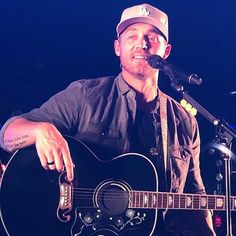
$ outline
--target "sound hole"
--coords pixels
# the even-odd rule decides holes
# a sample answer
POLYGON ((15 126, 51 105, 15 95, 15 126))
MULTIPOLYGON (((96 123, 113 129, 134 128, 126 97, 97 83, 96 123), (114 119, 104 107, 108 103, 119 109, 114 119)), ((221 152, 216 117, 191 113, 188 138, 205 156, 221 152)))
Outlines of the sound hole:
POLYGON ((128 208, 129 200, 129 194, 128 189, 123 183, 111 182, 106 182, 108 183, 104 183, 99 187, 96 192, 96 204, 102 211, 104 213, 110 216, 112 216, 117 215, 122 213, 128 208))

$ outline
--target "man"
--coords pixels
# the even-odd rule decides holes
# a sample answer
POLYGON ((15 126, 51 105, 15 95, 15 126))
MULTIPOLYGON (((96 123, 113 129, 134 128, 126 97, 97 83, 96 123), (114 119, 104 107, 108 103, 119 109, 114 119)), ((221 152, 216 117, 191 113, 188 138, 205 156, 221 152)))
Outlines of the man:
MULTIPOLYGON (((100 158, 104 152, 109 159, 114 155, 129 152, 137 152, 145 155, 153 162, 157 169, 160 181, 160 190, 182 193, 184 191, 194 193, 205 194, 205 189, 200 175, 199 162, 200 145, 198 128, 196 120, 189 114, 174 100, 161 92, 158 87, 159 70, 151 67, 148 62, 148 56, 153 55, 158 55, 165 59, 169 56, 172 47, 168 42, 168 18, 166 14, 158 9, 147 4, 126 8, 117 27, 117 39, 114 43, 115 54, 120 57, 121 73, 115 78, 109 77, 87 80, 80 80, 73 83, 65 90, 55 95, 39 108, 18 117, 13 118, 6 122, 1 132, 1 142, 4 149, 12 151, 35 144, 41 164, 46 169, 62 171, 65 167, 69 181, 74 179, 74 166, 67 143, 62 135, 68 134, 78 138, 90 146, 93 151, 97 153, 100 158)), ((210 213, 206 212, 189 212, 187 215, 183 212, 175 214, 175 219, 168 225, 169 229, 177 235, 214 235, 210 213)), ((168 235, 162 221, 160 217, 157 235, 168 235)))

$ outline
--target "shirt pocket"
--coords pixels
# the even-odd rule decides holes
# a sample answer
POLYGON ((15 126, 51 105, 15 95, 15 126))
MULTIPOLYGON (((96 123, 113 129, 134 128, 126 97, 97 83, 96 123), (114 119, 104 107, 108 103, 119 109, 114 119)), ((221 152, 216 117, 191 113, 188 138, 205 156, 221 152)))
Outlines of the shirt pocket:
POLYGON ((121 138, 121 134, 118 128, 116 127, 109 126, 111 127, 109 127, 105 125, 101 122, 95 121, 97 122, 90 121, 88 125, 87 126, 87 131, 88 133, 92 133, 103 139, 116 139, 121 138))
POLYGON ((169 148, 169 152, 170 162, 173 173, 175 173, 176 177, 184 176, 187 174, 190 161, 192 153, 191 148, 184 146, 180 146, 176 147, 173 147, 169 148))
POLYGON ((99 158, 100 159, 106 160, 114 157, 121 153, 122 153, 123 149, 126 140, 123 140, 122 137, 121 133, 118 128, 114 127, 109 127, 105 126, 102 122, 98 121, 94 121, 90 119, 90 120, 81 123, 77 133, 77 138, 86 144, 99 158))
POLYGON ((169 157, 172 159, 178 159, 183 161, 187 161, 191 158, 192 154, 192 149, 190 147, 186 146, 171 146, 173 147, 169 147, 169 157))
POLYGON ((82 137, 86 139, 92 140, 111 139, 116 139, 121 138, 121 134, 118 128, 116 127, 109 127, 105 126, 102 122, 97 121, 93 121, 89 120, 91 121, 84 122, 81 125, 79 130, 78 131, 79 136, 82 138, 82 137))
POLYGON ((186 180, 189 167, 189 165, 191 157, 191 149, 187 147, 181 146, 177 146, 179 147, 175 147, 169 148, 170 165, 171 171, 172 187, 172 191, 176 192, 180 191, 181 192, 183 191, 186 180))

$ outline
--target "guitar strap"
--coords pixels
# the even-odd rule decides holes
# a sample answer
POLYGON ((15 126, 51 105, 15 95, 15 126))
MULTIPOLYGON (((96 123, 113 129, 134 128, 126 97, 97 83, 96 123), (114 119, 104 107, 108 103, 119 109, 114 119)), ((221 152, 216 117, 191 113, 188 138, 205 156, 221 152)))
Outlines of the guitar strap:
POLYGON ((159 90, 160 104, 160 115, 161 127, 162 143, 163 147, 164 171, 164 176, 166 184, 167 184, 167 170, 171 169, 170 168, 168 158, 168 132, 167 115, 167 99, 166 95, 159 90))

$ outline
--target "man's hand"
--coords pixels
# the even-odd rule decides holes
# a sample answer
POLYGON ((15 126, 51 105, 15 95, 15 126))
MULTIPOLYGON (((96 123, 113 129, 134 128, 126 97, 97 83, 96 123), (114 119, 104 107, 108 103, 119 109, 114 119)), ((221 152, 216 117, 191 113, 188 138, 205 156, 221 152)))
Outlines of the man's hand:
POLYGON ((32 121, 19 117, 12 121, 7 127, 4 133, 4 145, 6 150, 11 152, 28 146, 34 144, 36 145, 37 152, 42 166, 46 169, 62 171, 66 169, 68 181, 72 181, 74 177, 74 173, 73 171, 74 165, 72 161, 69 149, 68 144, 61 134, 53 124, 46 122, 36 122, 32 121))
POLYGON ((73 164, 68 145, 67 141, 65 140, 61 134, 56 128, 55 126, 49 123, 41 123, 36 130, 36 136, 35 143, 37 152, 42 166, 46 169, 54 170, 55 169, 60 172, 61 172, 65 169, 67 173, 67 177, 69 181, 72 181, 74 177, 74 171, 73 173, 74 164, 73 164))

